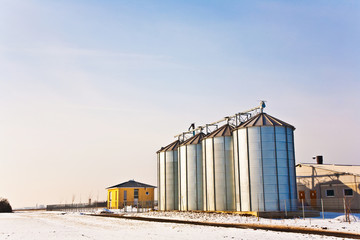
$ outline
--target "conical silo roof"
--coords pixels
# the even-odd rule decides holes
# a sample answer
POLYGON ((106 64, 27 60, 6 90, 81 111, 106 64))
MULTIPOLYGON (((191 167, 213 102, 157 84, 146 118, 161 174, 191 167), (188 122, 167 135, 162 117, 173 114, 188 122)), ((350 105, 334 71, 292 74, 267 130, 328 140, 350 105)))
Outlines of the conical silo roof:
POLYGON ((181 146, 193 144, 197 144, 201 143, 201 141, 205 136, 205 134, 203 133, 199 133, 195 135, 189 139, 188 139, 181 144, 181 146))
POLYGON ((295 127, 291 125, 272 116, 265 113, 259 113, 259 114, 251 118, 245 122, 241 124, 238 128, 238 129, 242 128, 260 126, 280 126, 289 127, 295 130, 295 127))
POLYGON ((164 147, 163 147, 158 151, 157 152, 157 153, 162 152, 168 151, 172 151, 176 150, 179 146, 179 140, 177 140, 172 143, 164 147))
POLYGON ((214 131, 210 134, 207 136, 206 137, 206 138, 210 138, 224 136, 232 136, 231 132, 235 129, 234 128, 228 124, 225 125, 214 131))

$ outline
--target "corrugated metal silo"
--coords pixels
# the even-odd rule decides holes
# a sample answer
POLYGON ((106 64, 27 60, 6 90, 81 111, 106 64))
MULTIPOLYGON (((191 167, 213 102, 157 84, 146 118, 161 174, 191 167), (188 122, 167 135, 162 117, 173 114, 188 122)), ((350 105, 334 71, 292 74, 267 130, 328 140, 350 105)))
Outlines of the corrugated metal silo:
POLYGON ((233 132, 234 152, 236 211, 285 211, 285 205, 287 210, 297 210, 296 180, 295 169, 293 133, 295 128, 288 124, 265 113, 260 113, 242 124, 233 132))
POLYGON ((235 210, 234 174, 233 157, 233 146, 231 132, 234 129, 229 125, 225 125, 210 134, 202 141, 203 151, 203 164, 204 204, 204 210, 209 211, 231 211, 235 210))
POLYGON ((206 134, 200 133, 183 142, 179 148, 179 203, 179 209, 183 211, 194 210, 203 210, 203 178, 202 155, 202 146, 201 141, 206 134))
POLYGON ((158 202, 159 210, 178 210, 178 151, 179 141, 176 141, 161 149, 157 152, 158 158, 158 202))

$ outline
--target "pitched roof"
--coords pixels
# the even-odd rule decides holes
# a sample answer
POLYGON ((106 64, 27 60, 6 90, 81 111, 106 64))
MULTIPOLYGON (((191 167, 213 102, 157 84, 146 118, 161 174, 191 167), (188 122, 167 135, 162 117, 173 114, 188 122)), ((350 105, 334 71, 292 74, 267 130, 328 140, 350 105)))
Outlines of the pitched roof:
POLYGON ((282 126, 289 127, 295 129, 295 127, 291 125, 272 116, 265 113, 259 113, 245 122, 241 124, 238 128, 238 129, 241 128, 259 126, 282 126))
POLYGON ((319 164, 305 163, 301 163, 296 165, 298 167, 303 167, 301 166, 308 167, 313 167, 319 169, 325 170, 337 173, 348 174, 353 175, 360 176, 360 165, 353 165, 335 164, 319 164))
POLYGON ((109 187, 106 189, 117 188, 157 188, 154 186, 150 185, 134 181, 135 180, 129 180, 129 181, 121 183, 120 184, 109 187))
POLYGON ((232 132, 234 128, 228 124, 225 125, 214 131, 207 136, 205 137, 208 138, 224 136, 229 136, 233 135, 230 133, 232 132))
POLYGON ((193 144, 197 144, 201 143, 201 141, 205 136, 205 134, 203 133, 199 133, 197 134, 183 142, 181 145, 181 146, 193 144))
POLYGON ((168 151, 172 151, 176 150, 179 146, 180 143, 179 140, 177 140, 164 147, 161 147, 161 149, 157 151, 157 153, 162 152, 168 151))

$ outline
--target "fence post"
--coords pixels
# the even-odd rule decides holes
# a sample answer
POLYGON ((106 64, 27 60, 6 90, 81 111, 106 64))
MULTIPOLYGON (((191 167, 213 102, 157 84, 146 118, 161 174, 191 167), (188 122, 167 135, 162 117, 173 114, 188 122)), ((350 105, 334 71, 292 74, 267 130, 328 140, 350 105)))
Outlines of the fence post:
POLYGON ((302 199, 302 209, 303 215, 303 219, 305 219, 305 215, 304 206, 304 199, 302 199))
POLYGON ((324 212, 323 199, 321 198, 322 214, 323 220, 324 218, 324 212))
POLYGON ((259 222, 259 197, 257 197, 257 219, 259 222))
POLYGON ((346 207, 345 198, 344 196, 343 201, 344 213, 345 221, 347 221, 346 207))

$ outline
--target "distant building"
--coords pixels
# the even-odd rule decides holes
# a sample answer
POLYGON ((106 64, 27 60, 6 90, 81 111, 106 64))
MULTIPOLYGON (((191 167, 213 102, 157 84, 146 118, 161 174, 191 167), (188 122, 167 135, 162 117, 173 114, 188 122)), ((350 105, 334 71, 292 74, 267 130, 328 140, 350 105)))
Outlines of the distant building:
POLYGON ((303 163, 296 165, 297 184, 298 198, 301 205, 304 201, 305 206, 320 210, 323 204, 325 211, 344 211, 344 208, 348 209, 352 212, 360 212, 360 192, 359 188, 360 180, 360 165, 322 164, 322 157, 321 161, 316 164, 303 163))
POLYGON ((108 209, 119 209, 129 205, 136 206, 147 207, 152 208, 154 205, 154 189, 157 187, 146 184, 134 181, 135 180, 132 180, 116 185, 107 188, 108 192, 108 197, 107 195, 108 203, 108 209))

